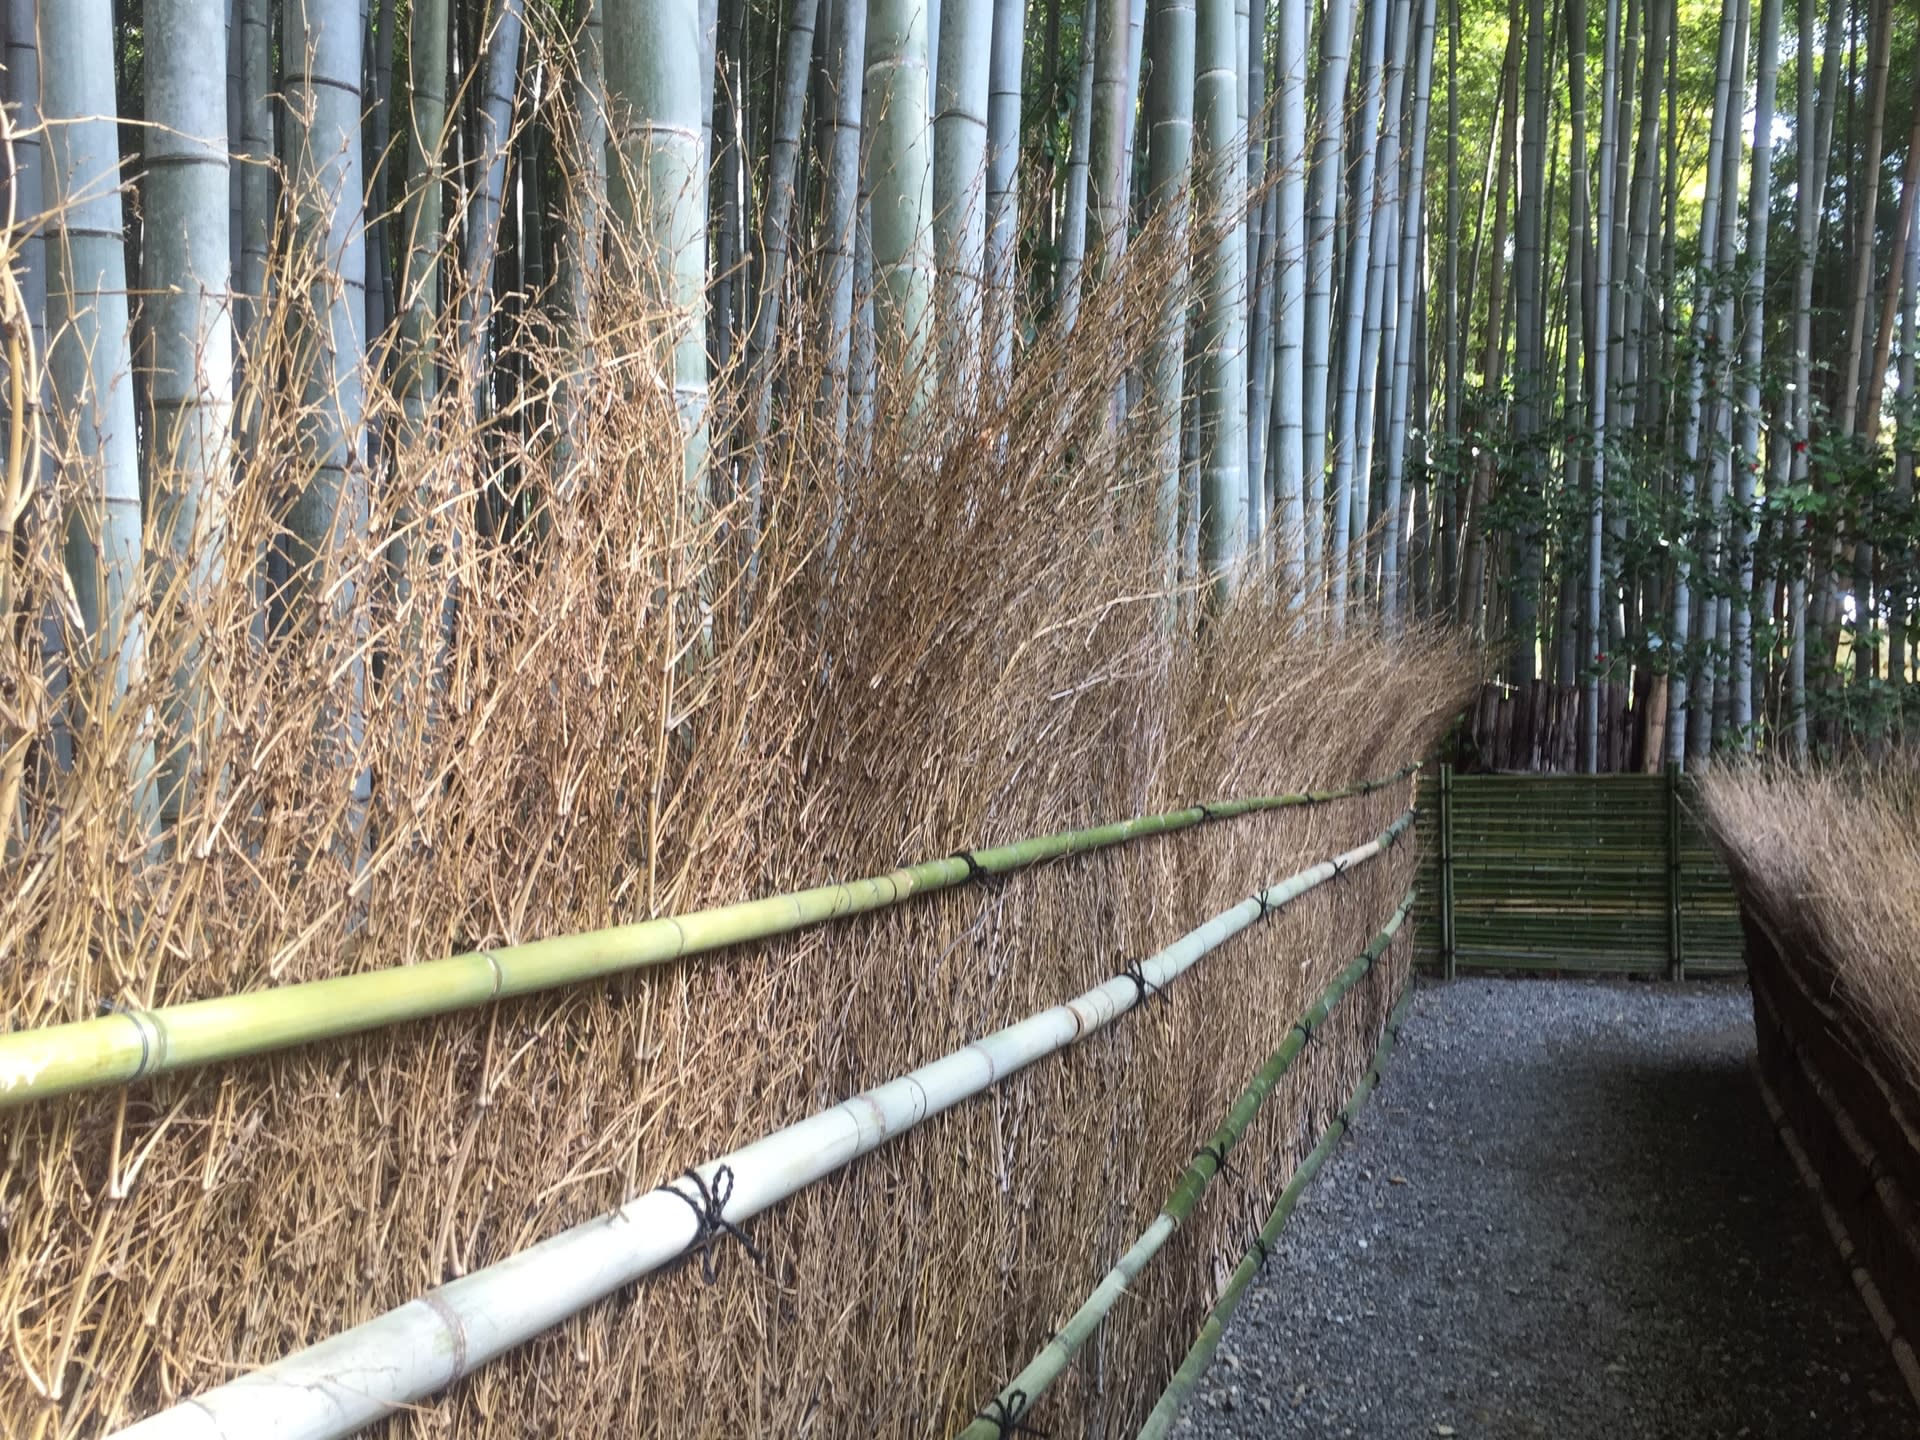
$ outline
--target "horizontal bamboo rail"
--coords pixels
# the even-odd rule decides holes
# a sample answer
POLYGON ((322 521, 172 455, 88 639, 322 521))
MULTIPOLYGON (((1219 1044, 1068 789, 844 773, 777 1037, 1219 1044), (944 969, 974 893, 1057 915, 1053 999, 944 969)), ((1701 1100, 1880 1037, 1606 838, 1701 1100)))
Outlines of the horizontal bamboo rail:
POLYGON ((685 1173, 681 1180, 634 1197, 617 1210, 582 1223, 296 1354, 174 1406, 118 1433, 127 1440, 336 1440, 433 1394, 634 1281, 738 1231, 733 1228, 866 1153, 1048 1055, 1061 1051, 1108 1026, 1256 920, 1394 845, 1414 820, 1411 808, 1376 838, 1298 873, 1227 909, 1136 966, 1069 1001, 1021 1020, 917 1069, 685 1173))
POLYGON ((0 1109, 74 1091, 130 1083, 155 1075, 250 1056, 458 1011, 581 981, 665 963, 900 904, 915 895, 951 888, 983 875, 996 875, 1218 820, 1371 794, 1415 772, 1417 762, 1391 774, 1336 789, 1218 802, 959 853, 866 878, 615 927, 482 950, 411 964, 149 1009, 118 1009, 94 1019, 0 1034, 0 1109))
POLYGON ((1381 1077, 1383 1067, 1415 992, 1409 987, 1393 1011, 1369 1067, 1348 1102, 1288 1182, 1256 1240, 1239 1263, 1189 1351, 1139 1433, 1139 1440, 1161 1440, 1170 1430, 1179 1413, 1199 1383, 1225 1335, 1225 1327, 1263 1263, 1263 1256, 1277 1241, 1301 1194, 1352 1124, 1381 1077))
POLYGON ((1334 977, 1244 1089, 1208 1143, 1196 1151, 1157 1217, 1094 1288, 1085 1302, 969 1426, 959 1433, 959 1440, 993 1440, 1028 1415, 1048 1387, 1063 1372, 1137 1276, 1191 1214, 1264 1103, 1313 1034, 1351 987, 1369 972, 1397 935, 1416 898, 1411 889, 1367 947, 1334 977))

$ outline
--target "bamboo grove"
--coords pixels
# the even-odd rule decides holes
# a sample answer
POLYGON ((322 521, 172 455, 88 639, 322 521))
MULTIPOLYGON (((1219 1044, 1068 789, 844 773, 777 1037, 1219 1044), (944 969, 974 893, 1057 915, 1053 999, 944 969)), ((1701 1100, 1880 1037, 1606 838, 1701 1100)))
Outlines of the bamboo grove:
MULTIPOLYGON (((551 499, 576 483, 576 436, 616 350, 625 392, 670 395, 685 459, 677 523, 753 554, 767 475, 785 444, 860 451, 880 415, 988 409, 1043 336, 1071 336, 1088 296, 1151 264, 1148 342, 1113 394, 1110 427, 1150 474, 1157 574, 1173 624, 1197 625, 1247 583, 1290 595, 1298 626, 1326 633, 1451 617, 1491 642, 1507 683, 1580 689, 1582 761, 1593 768, 1609 692, 1624 704, 1644 755, 1703 765, 1716 745, 1806 751, 1890 735, 1912 679, 1916 139, 1914 17, 1890 0, 1564 0, 1037 0, 492 0, 11 0, 5 12, 10 257, 6 611, 38 681, 9 725, 3 778, 11 814, 39 736, 58 765, 81 743, 114 754, 149 832, 176 816, 205 776, 190 740, 222 705, 203 672, 204 624, 159 625, 241 574, 255 593, 254 641, 327 631, 328 729, 352 753, 374 684, 443 692, 470 556, 484 549, 538 565, 551 499), (610 285, 644 296, 644 347, 607 346, 595 313, 610 285), (26 558, 59 546, 64 575, 35 587, 26 558), (267 539, 236 550, 240 512, 260 512, 267 539), (143 685, 158 700, 115 718, 116 699, 143 685)), ((714 583, 696 580, 684 607, 710 633, 714 583)))

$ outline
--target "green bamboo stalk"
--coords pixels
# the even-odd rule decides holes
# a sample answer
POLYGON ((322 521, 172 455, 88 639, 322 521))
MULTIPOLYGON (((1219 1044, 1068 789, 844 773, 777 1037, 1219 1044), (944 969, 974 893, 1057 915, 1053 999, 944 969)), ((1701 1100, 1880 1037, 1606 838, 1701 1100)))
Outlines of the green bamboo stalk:
POLYGON ((1222 1124, 1188 1162, 1179 1181, 1156 1218, 1094 1288, 1084 1303, 976 1420, 959 1433, 959 1440, 990 1440, 1001 1432, 1001 1419, 1016 1423, 1029 1413, 1044 1391, 1069 1365, 1137 1275, 1190 1216, 1259 1111, 1310 1038, 1352 986, 1371 970, 1398 932, 1416 900, 1411 889, 1367 947, 1333 978, 1315 1003, 1306 1010, 1229 1109, 1222 1124))
POLYGON ((648 967, 899 904, 914 895, 949 888, 976 877, 1003 873, 1217 820, 1365 795, 1405 777, 1419 767, 1410 764, 1387 776, 1333 790, 1241 799, 1162 813, 955 854, 870 877, 578 934, 566 935, 377 970, 144 1010, 119 1009, 95 1019, 0 1034, 0 1108, 79 1090, 97 1088, 453 1012, 596 977, 648 967))
POLYGON ((1371 1064, 1347 1103, 1310 1154, 1301 1162, 1275 1205, 1255 1244, 1250 1246, 1203 1325, 1199 1335, 1139 1433, 1139 1440, 1158 1440, 1167 1433, 1204 1374, 1225 1333, 1225 1327, 1262 1264, 1260 1256, 1276 1243, 1301 1194, 1336 1146, 1381 1078, 1382 1069, 1415 992, 1410 987, 1393 1009, 1371 1064))

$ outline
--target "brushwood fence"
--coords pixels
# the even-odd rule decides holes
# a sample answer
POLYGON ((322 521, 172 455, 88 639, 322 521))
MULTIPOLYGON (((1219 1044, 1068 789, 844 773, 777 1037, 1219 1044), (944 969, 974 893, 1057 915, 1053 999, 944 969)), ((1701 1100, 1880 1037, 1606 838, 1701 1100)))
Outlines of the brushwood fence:
POLYGON ((1670 978, 1736 973, 1743 967, 1739 906, 1725 865, 1694 817, 1690 782, 1683 776, 1458 774, 1444 765, 1424 775, 1421 786, 1422 892, 1419 933, 1422 956, 1447 976, 1461 968, 1664 974, 1670 978))
POLYGON ((1920 1096, 1883 1038, 1832 999, 1834 967, 1830 959, 1782 941, 1769 926, 1761 902, 1744 912, 1757 1039, 1757 1065, 1767 1106, 1797 1169, 1818 1197, 1827 1227, 1916 1401, 1920 1403, 1920 1360, 1913 1346, 1920 1337, 1920 1096))

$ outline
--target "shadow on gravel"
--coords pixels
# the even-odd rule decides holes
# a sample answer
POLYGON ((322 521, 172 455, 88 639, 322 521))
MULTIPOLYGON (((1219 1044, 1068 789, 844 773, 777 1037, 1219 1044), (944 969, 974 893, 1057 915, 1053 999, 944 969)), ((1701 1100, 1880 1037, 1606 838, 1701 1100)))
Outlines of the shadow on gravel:
POLYGON ((1176 1433, 1189 1436, 1546 1437, 1906 1440, 1920 1430, 1906 1391, 1773 1132, 1747 1065, 1754 1042, 1744 986, 1473 979, 1425 989, 1415 1003, 1381 1092, 1308 1194, 1176 1433))

